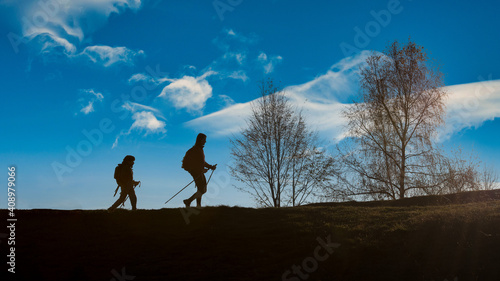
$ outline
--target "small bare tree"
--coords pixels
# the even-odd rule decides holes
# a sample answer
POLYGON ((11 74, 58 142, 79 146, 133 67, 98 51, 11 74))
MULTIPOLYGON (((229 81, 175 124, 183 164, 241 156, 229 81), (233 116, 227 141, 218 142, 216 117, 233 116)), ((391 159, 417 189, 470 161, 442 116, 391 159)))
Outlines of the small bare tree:
POLYGON ((459 147, 452 151, 450 156, 442 157, 440 162, 435 166, 434 173, 436 178, 440 185, 435 187, 436 188, 426 190, 426 194, 439 194, 458 193, 468 191, 487 190, 491 190, 499 187, 499 177, 497 171, 491 166, 482 165, 476 154, 472 151, 465 153, 461 147, 459 147))
POLYGON ((259 205, 269 207, 279 207, 283 205, 299 205, 307 200, 317 187, 328 182, 328 176, 332 167, 332 159, 326 156, 325 152, 318 148, 316 134, 307 128, 303 115, 295 109, 285 95, 283 91, 276 87, 272 80, 268 80, 260 85, 261 98, 252 104, 252 113, 247 122, 247 128, 242 131, 240 136, 231 138, 232 149, 231 153, 235 163, 231 170, 232 175, 239 181, 243 183, 243 187, 236 187, 241 190, 250 193, 259 205))
POLYGON ((460 147, 450 152, 452 153, 448 156, 441 156, 438 161, 434 166, 432 180, 439 184, 425 190, 425 194, 446 194, 457 193, 467 191, 479 190, 478 177, 478 172, 479 162, 477 157, 472 152, 465 154, 462 148, 460 147))
POLYGON ((360 185, 350 187, 350 194, 367 194, 379 199, 387 198, 394 199, 404 198, 412 193, 431 188, 440 183, 428 179, 433 175, 433 166, 440 158, 434 147, 433 140, 437 127, 443 123, 445 93, 442 89, 442 75, 436 68, 429 65, 429 60, 423 48, 410 40, 406 45, 401 45, 396 41, 389 45, 383 54, 374 53, 366 61, 366 67, 361 69, 361 85, 362 93, 359 101, 355 101, 343 114, 348 121, 348 128, 356 147, 355 151, 340 151, 341 157, 351 173, 358 176, 360 185))
POLYGON ((489 190, 496 189, 500 188, 500 178, 497 170, 493 167, 484 165, 482 170, 479 171, 477 180, 479 187, 479 189, 484 190, 489 190))

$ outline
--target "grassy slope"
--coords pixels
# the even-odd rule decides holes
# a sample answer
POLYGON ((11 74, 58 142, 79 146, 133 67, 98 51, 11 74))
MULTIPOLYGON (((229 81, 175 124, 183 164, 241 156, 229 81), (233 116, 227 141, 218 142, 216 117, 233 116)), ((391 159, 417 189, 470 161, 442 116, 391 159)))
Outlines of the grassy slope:
MULTIPOLYGON (((363 203, 323 204, 292 208, 262 209, 219 207, 207 207, 189 217, 190 223, 186 224, 180 209, 142 210, 136 212, 120 211, 110 214, 100 210, 92 211, 18 210, 16 235, 17 276, 28 275, 29 280, 113 280, 112 269, 120 273, 124 267, 127 275, 136 277, 132 280, 281 280, 284 272, 312 256, 319 245, 318 238, 325 240, 330 234, 331 241, 341 244, 325 261, 318 262, 317 269, 310 273, 307 280, 440 280, 500 280, 500 202, 497 193, 471 193, 458 199, 451 196, 446 199, 431 197, 388 203, 363 203)), ((301 280, 297 275, 289 274, 290 280, 301 280)), ((6 243, 1 243, 2 255, 6 252, 6 243)), ((4 219, 7 214, 2 209, 4 219)))

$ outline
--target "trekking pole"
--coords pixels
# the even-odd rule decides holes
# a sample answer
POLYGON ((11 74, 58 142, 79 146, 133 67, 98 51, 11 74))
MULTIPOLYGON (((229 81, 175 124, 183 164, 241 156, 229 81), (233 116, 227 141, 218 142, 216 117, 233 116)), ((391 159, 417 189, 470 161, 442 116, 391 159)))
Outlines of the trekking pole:
MULTIPOLYGON (((168 200, 163 204, 167 204, 170 201, 186 188, 197 179, 202 175, 203 175, 203 173, 201 174, 195 179, 194 179, 178 192, 168 200)), ((211 174, 207 183, 207 187, 208 185, 208 181, 209 183, 210 179, 212 176, 215 169, 213 169, 211 174)))
POLYGON ((163 204, 166 204, 181 192, 186 188, 197 179, 203 174, 199 175, 196 179, 194 179, 190 182, 183 188, 168 200, 163 204))
POLYGON ((212 171, 210 176, 207 182, 207 186, 208 188, 208 183, 209 183, 212 176, 214 172, 217 165, 216 163, 214 166, 215 167, 212 171))

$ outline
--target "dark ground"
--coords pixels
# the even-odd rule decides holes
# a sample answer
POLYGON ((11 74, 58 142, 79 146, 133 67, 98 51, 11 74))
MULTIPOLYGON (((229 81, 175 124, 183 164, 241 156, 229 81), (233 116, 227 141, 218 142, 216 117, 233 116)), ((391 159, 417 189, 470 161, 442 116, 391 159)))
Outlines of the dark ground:
MULTIPOLYGON (((6 274, 9 281, 13 275, 19 280, 237 280, 427 280, 441 281, 448 280, 500 280, 500 191, 485 191, 451 195, 413 198, 389 202, 369 202, 325 203, 293 208, 259 209, 228 207, 207 207, 189 215, 182 209, 140 210, 136 212, 120 210, 110 214, 102 210, 16 210, 16 274, 6 274)), ((0 237, 0 248, 4 261, 8 252, 7 239, 0 237)), ((7 272, 7 264, 3 262, 2 275, 7 272)), ((7 210, 0 210, 3 218, 7 218, 7 210)), ((0 233, 8 233, 5 227, 0 233)))

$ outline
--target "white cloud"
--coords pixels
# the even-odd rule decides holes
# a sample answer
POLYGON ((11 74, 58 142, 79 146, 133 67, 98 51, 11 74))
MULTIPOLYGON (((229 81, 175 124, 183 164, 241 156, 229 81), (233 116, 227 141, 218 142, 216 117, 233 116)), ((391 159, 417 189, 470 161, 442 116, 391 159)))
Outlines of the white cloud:
POLYGON ((138 73, 131 76, 128 80, 128 84, 132 84, 140 82, 144 82, 152 86, 157 86, 166 82, 173 82, 173 79, 170 79, 166 77, 159 77, 157 76, 153 77, 147 74, 142 73, 138 73))
POLYGON ((80 111, 86 115, 87 115, 92 112, 94 112, 94 103, 98 101, 101 102, 104 98, 103 94, 95 91, 94 89, 81 89, 80 92, 81 93, 85 95, 90 95, 90 97, 83 97, 78 100, 81 102, 85 102, 86 100, 89 102, 85 103, 88 105, 82 107, 80 111))
POLYGON ((110 14, 114 12, 118 14, 127 9, 135 11, 139 10, 141 6, 141 0, 56 0, 52 1, 27 0, 22 1, 23 25, 23 35, 27 36, 31 36, 35 34, 41 34, 48 29, 53 31, 60 37, 75 39, 81 42, 84 39, 85 35, 93 32, 105 24, 110 14))
POLYGON ((226 61, 230 61, 231 60, 235 61, 238 65, 243 65, 244 61, 246 60, 246 56, 248 56, 243 52, 228 52, 223 55, 222 59, 226 61))
POLYGON ((100 63, 106 66, 112 65, 116 62, 124 62, 131 63, 132 54, 139 54, 143 51, 133 51, 123 47, 97 46, 90 46, 81 52, 77 52, 84 42, 88 41, 88 36, 106 24, 108 18, 111 13, 120 13, 127 9, 134 11, 140 10, 141 4, 141 0, 55 0, 51 1, 27 0, 21 3, 23 4, 13 3, 10 5, 19 5, 21 12, 21 19, 19 23, 22 27, 22 35, 35 44, 42 54, 56 54, 64 55, 71 59, 78 57, 82 54, 86 54, 94 63, 100 63))
POLYGON ((234 71, 228 75, 228 77, 234 79, 239 80, 243 80, 241 81, 246 82, 249 78, 245 72, 246 71, 240 70, 236 71, 234 71))
POLYGON ((251 111, 250 103, 238 103, 216 112, 208 115, 197 118, 186 123, 187 126, 198 130, 202 130, 216 136, 226 136, 237 133, 246 126, 246 118, 250 115, 251 111))
POLYGON ((61 51, 68 56, 74 55, 76 52, 76 47, 67 40, 63 38, 57 37, 56 35, 46 32, 48 33, 39 34, 41 35, 37 38, 40 43, 41 43, 41 47, 40 52, 43 53, 49 53, 55 50, 59 49, 63 50, 61 51))
POLYGON ((158 118, 166 120, 165 119, 161 112, 157 109, 152 107, 132 102, 126 102, 122 107, 133 113, 132 118, 134 121, 128 131, 123 130, 116 136, 115 141, 112 146, 113 150, 118 144, 119 140, 122 136, 126 136, 131 134, 135 130, 143 132, 147 135, 151 133, 156 134, 164 134, 167 132, 166 128, 166 124, 164 121, 158 120, 158 118))
POLYGON ((122 62, 126 64, 132 64, 135 57, 145 53, 141 50, 137 52, 131 50, 125 47, 120 47, 98 46, 89 46, 84 49, 81 54, 88 56, 91 61, 95 63, 99 63, 106 67, 118 62, 122 62))
POLYGON ((175 79, 168 85, 164 87, 160 95, 158 96, 169 100, 177 109, 185 109, 190 112, 202 112, 206 102, 212 95, 212 87, 206 79, 209 76, 216 74, 216 72, 208 71, 199 77, 185 76, 179 79, 175 79))
POLYGON ((221 35, 212 40, 212 43, 220 49, 227 52, 230 48, 235 46, 239 48, 246 48, 248 45, 252 45, 258 42, 258 38, 255 34, 251 34, 247 36, 235 31, 231 29, 224 29, 221 33, 221 35))
POLYGON ((151 133, 166 133, 165 125, 166 126, 165 122, 158 120, 152 112, 148 111, 140 111, 142 112, 137 112, 133 114, 132 118, 134 122, 129 130, 139 129, 137 130, 145 130, 146 134, 151 133))
MULTIPOLYGON (((344 126, 345 123, 341 116, 340 112, 346 105, 341 102, 357 90, 357 71, 361 64, 365 61, 370 52, 363 52, 353 57, 346 58, 333 65, 325 74, 319 76, 313 80, 300 85, 290 86, 284 89, 293 105, 302 109, 305 116, 310 124, 326 138, 334 138, 339 140, 345 137, 344 126)), ((186 126, 197 129, 202 129, 214 135, 223 136, 227 136, 237 132, 246 127, 246 120, 251 112, 251 104, 253 101, 248 102, 235 104, 214 113, 194 119, 186 123, 186 126)), ((261 53, 261 59, 267 59, 267 55, 261 53)))
POLYGON ((222 103, 224 108, 226 108, 236 103, 235 102, 231 97, 230 97, 226 95, 219 95, 218 97, 219 99, 222 103))
POLYGON ((128 83, 131 84, 136 83, 142 81, 148 81, 152 78, 151 77, 141 73, 136 73, 138 74, 135 74, 128 79, 128 83))
MULTIPOLYGON (((359 54, 342 60, 332 66, 327 72, 304 84, 286 87, 285 90, 292 104, 298 108, 301 108, 310 125, 319 132, 322 137, 339 141, 346 137, 345 127, 346 123, 341 114, 342 110, 349 106, 350 98, 359 91, 358 72, 359 68, 365 61, 370 52, 364 51, 359 54)), ((485 121, 500 117, 500 80, 449 86, 443 88, 450 94, 446 102, 446 125, 439 133, 440 142, 465 128, 481 126, 485 121)), ((251 112, 251 100, 250 102, 234 104, 216 112, 186 122, 186 126, 199 130, 203 130, 217 136, 226 136, 239 132, 246 127, 246 120, 251 112)))
POLYGON ((446 140, 454 134, 464 129, 473 127, 478 128, 486 121, 491 120, 500 116, 500 80, 487 81, 465 84, 443 87, 449 93, 447 101, 446 99, 447 111, 445 122, 445 126, 439 133, 438 140, 446 140))
POLYGON ((88 89, 86 90, 82 90, 82 91, 95 97, 95 99, 100 100, 98 101, 102 101, 104 97, 102 93, 96 92, 92 89, 88 89))
POLYGON ((262 66, 264 69, 264 73, 267 74, 268 74, 274 71, 274 69, 277 64, 282 62, 283 58, 280 56, 271 56, 270 58, 263 52, 261 52, 257 58, 258 62, 262 64, 262 66))
POLYGON ((93 101, 89 101, 88 105, 82 108, 80 111, 81 112, 85 114, 88 114, 94 111, 93 105, 93 101))
POLYGON ((144 105, 137 103, 131 102, 128 102, 124 103, 123 107, 133 113, 134 113, 141 110, 144 111, 149 111, 153 112, 160 117, 164 119, 165 119, 162 114, 159 110, 153 107, 144 105))

